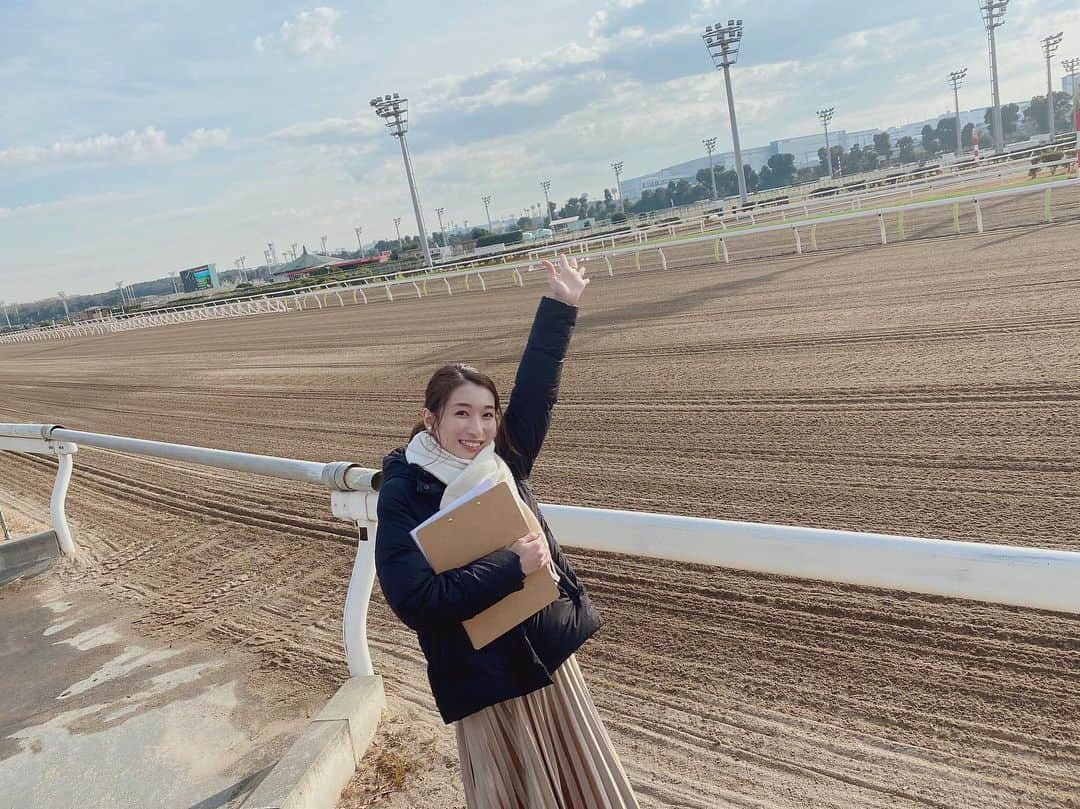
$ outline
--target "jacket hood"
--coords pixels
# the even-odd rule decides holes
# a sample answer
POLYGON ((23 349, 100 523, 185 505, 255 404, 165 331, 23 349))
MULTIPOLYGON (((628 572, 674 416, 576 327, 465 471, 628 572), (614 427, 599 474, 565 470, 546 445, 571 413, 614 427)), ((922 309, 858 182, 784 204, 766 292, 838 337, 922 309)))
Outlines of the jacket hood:
POLYGON ((401 446, 393 450, 383 458, 382 466, 384 482, 385 481, 395 477, 405 477, 412 478, 415 473, 410 463, 406 460, 405 447, 401 446))

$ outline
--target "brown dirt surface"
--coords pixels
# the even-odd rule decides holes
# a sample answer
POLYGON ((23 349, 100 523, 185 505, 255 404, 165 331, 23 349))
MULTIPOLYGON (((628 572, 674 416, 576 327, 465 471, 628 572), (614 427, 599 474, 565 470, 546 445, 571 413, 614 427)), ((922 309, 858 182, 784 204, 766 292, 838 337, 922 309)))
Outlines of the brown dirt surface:
MULTIPOLYGON (((1055 225, 1039 225, 1042 203, 986 205, 987 234, 954 236, 952 213, 908 215, 904 242, 880 247, 876 222, 817 229, 818 249, 793 257, 790 237, 731 244, 733 264, 714 263, 711 245, 670 249, 664 273, 655 254, 616 261, 613 278, 595 261, 549 438, 534 478, 541 500, 719 518, 1079 550, 1080 500, 1080 206, 1076 192, 1053 201, 1055 225)), ((1080 807, 1080 617, 766 576, 571 549, 569 554, 607 622, 578 658, 645 807, 1080 807)), ((324 461, 346 459, 372 465, 404 439, 416 416, 426 378, 443 361, 467 360, 488 371, 507 392, 544 278, 534 271, 521 289, 493 275, 484 294, 456 279, 452 298, 435 282, 421 301, 401 286, 394 301, 156 329, 46 344, 0 346, 0 420, 60 422, 81 429, 324 461)), ((78 454, 68 509, 78 526, 110 526, 72 575, 140 608, 142 631, 241 645, 297 688, 327 691, 344 676, 339 619, 355 546, 352 528, 331 518, 325 491, 86 449, 78 454)), ((452 735, 435 717, 418 645, 375 594, 370 622, 373 656, 390 695, 387 716, 346 806, 462 806, 452 735)), ((0 493, 23 500, 47 499, 53 462, 6 454, 0 467, 0 493)))

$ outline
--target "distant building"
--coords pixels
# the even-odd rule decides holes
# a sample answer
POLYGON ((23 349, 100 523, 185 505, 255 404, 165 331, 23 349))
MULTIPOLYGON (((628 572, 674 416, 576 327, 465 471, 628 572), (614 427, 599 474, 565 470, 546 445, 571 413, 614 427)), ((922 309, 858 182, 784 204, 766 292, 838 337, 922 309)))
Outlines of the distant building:
MULTIPOLYGON (((904 137, 910 137, 917 143, 921 143, 922 131, 924 127, 928 125, 936 129, 938 122, 944 119, 953 119, 956 115, 955 111, 946 111, 932 118, 888 128, 886 132, 890 135, 890 141, 894 148, 899 140, 904 137)), ((960 110, 960 124, 962 129, 970 123, 977 127, 987 127, 984 120, 986 107, 980 107, 968 110, 960 110)))
POLYGON ((273 281, 277 282, 311 276, 318 270, 325 268, 343 272, 355 270, 365 265, 385 263, 390 260, 391 254, 388 250, 366 256, 350 259, 324 255, 308 252, 305 245, 300 256, 288 263, 274 269, 273 274, 273 281))
POLYGON ((70 316, 71 322, 101 321, 111 317, 111 311, 109 307, 103 306, 94 306, 75 313, 70 316))
POLYGON ((273 272, 276 281, 287 280, 309 276, 319 269, 326 267, 333 267, 339 264, 341 260, 337 258, 308 252, 304 245, 302 254, 286 264, 276 268, 273 272))

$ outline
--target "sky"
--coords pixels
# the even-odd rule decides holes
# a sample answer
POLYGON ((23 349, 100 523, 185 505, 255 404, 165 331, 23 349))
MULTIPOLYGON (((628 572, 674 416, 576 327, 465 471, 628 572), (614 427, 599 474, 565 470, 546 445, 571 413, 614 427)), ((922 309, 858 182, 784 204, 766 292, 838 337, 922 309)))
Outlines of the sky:
MULTIPOLYGON (((731 149, 722 75, 713 68, 700 36, 706 24, 741 16, 746 27, 733 81, 743 148, 817 131, 816 109, 835 106, 835 129, 883 128, 944 114, 953 107, 947 73, 968 66, 960 101, 962 110, 990 104, 988 60, 978 0, 889 3, 825 0, 547 0, 534 4, 448 0, 294 2, 86 0, 80 2, 0 0, 0 299, 13 302, 99 291, 210 262, 229 270, 239 256, 258 266, 268 242, 318 249, 324 234, 331 249, 356 247, 354 227, 362 227, 365 242, 394 236, 393 217, 402 216, 402 233, 417 232, 399 149, 368 105, 372 96, 396 92, 409 99, 409 144, 429 231, 437 227, 435 207, 444 207, 446 223, 485 223, 482 195, 492 195, 492 216, 519 215, 524 207, 542 201, 541 179, 550 178, 552 202, 587 192, 594 199, 615 182, 609 164, 621 159, 627 178, 700 156, 702 137, 716 136, 720 153, 731 149)), ((1080 6, 1073 0, 1012 0, 997 41, 1004 102, 1046 93, 1041 38, 1061 30, 1065 38, 1052 66, 1060 89, 1061 57, 1080 56, 1080 6)))

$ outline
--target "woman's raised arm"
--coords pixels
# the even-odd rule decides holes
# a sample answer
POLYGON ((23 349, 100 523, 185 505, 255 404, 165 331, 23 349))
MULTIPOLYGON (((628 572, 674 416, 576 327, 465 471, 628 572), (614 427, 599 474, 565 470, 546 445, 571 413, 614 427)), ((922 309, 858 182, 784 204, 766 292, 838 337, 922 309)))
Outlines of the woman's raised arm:
POLYGON ((551 412, 557 400, 563 361, 576 320, 578 302, 589 281, 575 259, 570 259, 561 255, 558 264, 544 261, 548 274, 549 294, 541 299, 523 355, 518 368, 513 388, 503 419, 504 443, 496 448, 518 478, 527 478, 540 451, 550 424, 551 412))

